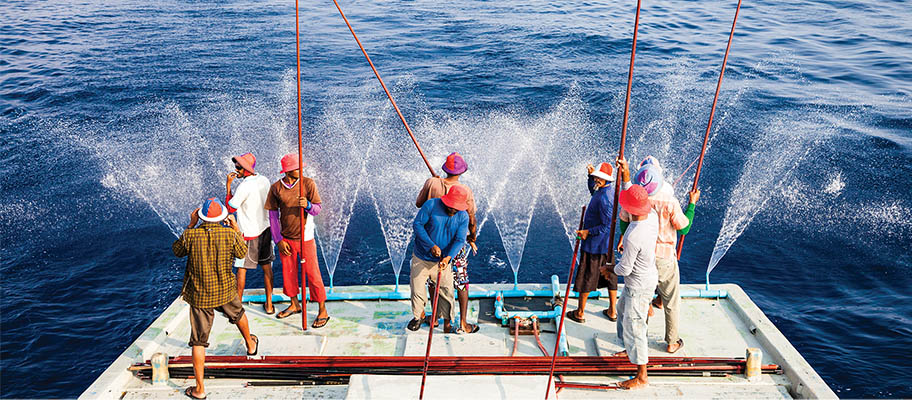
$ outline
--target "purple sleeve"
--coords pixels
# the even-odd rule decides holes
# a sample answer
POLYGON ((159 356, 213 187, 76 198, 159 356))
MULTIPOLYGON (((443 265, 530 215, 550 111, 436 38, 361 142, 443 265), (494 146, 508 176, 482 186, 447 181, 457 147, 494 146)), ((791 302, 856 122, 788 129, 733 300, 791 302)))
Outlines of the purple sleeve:
POLYGON ((269 210, 269 218, 271 235, 274 242, 277 244, 284 239, 281 233, 281 225, 279 219, 279 210, 269 210))
POLYGON ((306 210, 309 215, 311 215, 315 216, 319 214, 322 208, 320 203, 310 203, 311 207, 310 208, 306 210))

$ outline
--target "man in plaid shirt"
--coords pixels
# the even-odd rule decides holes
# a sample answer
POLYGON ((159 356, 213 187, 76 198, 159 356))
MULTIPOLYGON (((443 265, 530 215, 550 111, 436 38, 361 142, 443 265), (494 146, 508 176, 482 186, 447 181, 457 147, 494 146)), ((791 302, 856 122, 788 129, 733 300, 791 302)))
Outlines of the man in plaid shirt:
POLYGON ((214 311, 218 310, 228 318, 230 323, 236 324, 245 341, 248 356, 256 355, 258 348, 258 337, 250 334, 248 322, 238 294, 236 278, 232 271, 235 258, 244 258, 247 253, 247 245, 233 216, 228 216, 228 210, 219 200, 213 197, 205 201, 202 206, 191 213, 191 221, 188 227, 172 245, 172 251, 178 257, 188 257, 182 292, 182 297, 190 306, 191 333, 189 343, 192 348, 193 368, 197 386, 185 389, 187 397, 202 399, 206 397, 203 383, 205 352, 214 317, 214 311), (222 226, 221 221, 227 221, 229 227, 222 226), (202 223, 197 226, 198 219, 203 219, 202 223))

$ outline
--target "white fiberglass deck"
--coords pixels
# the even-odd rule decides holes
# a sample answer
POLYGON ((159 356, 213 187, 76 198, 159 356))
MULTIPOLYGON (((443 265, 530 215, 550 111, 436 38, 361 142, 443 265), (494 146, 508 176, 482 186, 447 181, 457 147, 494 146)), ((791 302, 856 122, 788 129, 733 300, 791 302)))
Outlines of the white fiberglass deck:
MULTIPOLYGON (((726 290, 729 297, 720 299, 683 298, 680 328, 686 346, 674 356, 709 357, 744 357, 746 347, 762 348, 764 364, 780 364, 785 375, 765 375, 757 382, 748 382, 742 374, 725 377, 650 377, 650 388, 636 391, 594 391, 564 389, 556 397, 562 399, 619 397, 653 398, 747 398, 836 397, 812 368, 737 285, 713 285, 712 289, 726 290)), ((385 356, 424 355, 427 337, 427 326, 414 333, 404 328, 411 317, 408 301, 375 300, 327 301, 327 307, 332 318, 325 328, 301 331, 301 314, 281 320, 264 313, 261 303, 245 303, 252 332, 260 338, 259 355, 385 356)), ((178 299, 84 392, 81 398, 184 398, 182 389, 194 384, 192 380, 174 378, 166 385, 157 386, 134 377, 127 369, 131 364, 148 360, 158 351, 173 356, 190 354, 188 308, 183 300, 178 299)), ((247 380, 211 379, 205 383, 209 398, 389 398, 391 387, 396 399, 417 398, 420 378, 401 376, 388 377, 355 375, 350 385, 246 387, 247 380)), ((445 393, 458 393, 461 398, 540 398, 545 394, 542 376, 435 376, 428 379, 427 398, 446 398, 445 393)), ((443 334, 441 330, 435 331, 431 355, 471 356, 506 356, 512 351, 513 338, 509 331, 484 314, 491 311, 483 299, 470 301, 470 322, 480 321, 481 331, 468 335, 443 334)), ((570 355, 609 355, 621 350, 615 331, 615 324, 602 317, 600 311, 607 306, 607 300, 591 299, 587 306, 586 325, 566 321, 570 355)), ((240 334, 222 315, 216 315, 207 355, 244 355, 245 349, 240 334)), ((664 321, 660 310, 649 324, 650 356, 664 356, 664 321)), ((517 356, 541 356, 533 336, 521 336, 517 356)), ((564 377, 568 382, 613 383, 628 377, 564 377)), ((390 291, 392 286, 336 287, 336 292, 390 291)), ((541 338, 549 352, 554 349, 554 333, 542 333, 541 338)), ((471 289, 512 289, 512 285, 473 285, 471 289)), ((528 290, 550 290, 550 285, 526 284, 519 287, 528 290)), ((316 305, 309 303, 309 322, 315 318, 316 305)), ((552 332, 556 330, 553 323, 545 322, 541 329, 552 332)), ((575 309, 576 299, 570 299, 570 310, 575 309)), ((277 312, 288 304, 276 303, 277 312)), ((246 294, 263 294, 253 289, 246 294)))

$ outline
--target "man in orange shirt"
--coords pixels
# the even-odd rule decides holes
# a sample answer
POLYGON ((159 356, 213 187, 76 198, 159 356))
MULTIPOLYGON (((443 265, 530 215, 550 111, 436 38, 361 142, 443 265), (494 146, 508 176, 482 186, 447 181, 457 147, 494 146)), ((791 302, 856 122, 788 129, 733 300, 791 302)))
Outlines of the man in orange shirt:
MULTIPOLYGON (((701 192, 697 191, 689 193, 689 203, 686 210, 682 210, 680 203, 674 196, 672 186, 665 181, 661 167, 655 157, 649 156, 640 163, 640 167, 633 177, 633 183, 643 186, 649 195, 649 200, 659 219, 659 231, 656 246, 655 257, 659 280, 655 305, 662 302, 665 316, 665 340, 667 344, 666 351, 673 354, 683 347, 684 343, 678 332, 678 324, 680 301, 680 276, 676 251, 677 234, 685 235, 689 232, 692 222, 696 203, 701 192)), ((620 227, 622 236, 630 220, 630 214, 622 210, 619 214, 621 220, 620 227)))

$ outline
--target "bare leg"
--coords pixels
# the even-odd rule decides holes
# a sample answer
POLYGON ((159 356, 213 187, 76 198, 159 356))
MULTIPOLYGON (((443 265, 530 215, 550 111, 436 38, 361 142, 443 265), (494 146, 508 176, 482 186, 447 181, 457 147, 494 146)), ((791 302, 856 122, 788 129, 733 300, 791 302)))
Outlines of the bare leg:
POLYGON ((242 268, 238 268, 236 276, 237 278, 238 298, 243 304, 243 293, 245 288, 246 276, 246 269, 242 268))
POLYGON ((618 386, 624 389, 630 390, 646 388, 648 386, 647 367, 646 365, 637 365, 637 375, 633 378, 619 383, 618 386))
POLYGON ((257 344, 253 339, 249 331, 249 327, 248 320, 246 314, 245 314, 237 321, 236 325, 245 340, 246 345, 249 353, 256 348, 257 344))
POLYGON ((195 389, 191 391, 191 395, 201 398, 206 397, 203 379, 204 375, 205 347, 201 346, 192 346, 192 360, 194 375, 196 383, 195 389))
POLYGON ((466 333, 470 333, 472 331, 469 327, 467 322, 468 304, 469 298, 468 293, 468 289, 457 290, 457 293, 460 311, 460 326, 466 333))
POLYGON ((609 303, 608 314, 614 316, 612 317, 617 318, 617 312, 616 308, 617 300, 617 290, 609 290, 609 303))
POLYGON ((263 268, 264 279, 264 283, 266 298, 265 307, 264 307, 267 312, 270 313, 274 312, 274 308, 272 300, 273 286, 273 273, 271 264, 264 264, 260 266, 263 268))
POLYGON ((578 309, 576 310, 576 314, 577 316, 582 318, 584 314, 585 307, 589 296, 589 292, 586 292, 582 293, 581 291, 578 304, 578 309))

